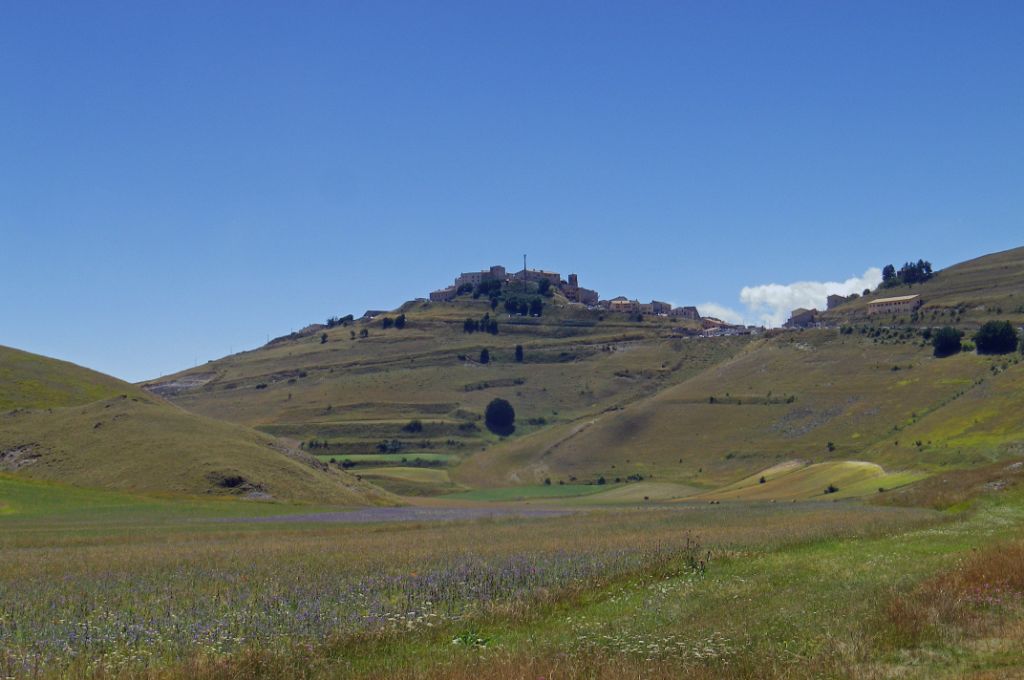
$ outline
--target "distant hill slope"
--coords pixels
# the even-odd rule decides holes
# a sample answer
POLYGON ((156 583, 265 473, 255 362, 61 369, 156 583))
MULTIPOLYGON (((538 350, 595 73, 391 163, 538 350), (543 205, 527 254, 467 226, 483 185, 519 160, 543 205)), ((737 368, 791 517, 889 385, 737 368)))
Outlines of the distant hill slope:
MULTIPOLYGON (((867 321, 867 303, 880 298, 914 294, 920 295, 923 304, 917 315, 917 323, 938 326, 954 323, 965 325, 976 325, 993 318, 1008 319, 1019 325, 1024 323, 1024 246, 980 257, 951 266, 938 272, 929 280, 921 284, 879 289, 871 294, 840 306, 826 313, 824 319, 840 322, 867 321)), ((876 321, 888 322, 894 319, 886 317, 876 321)))
POLYGON ((135 393, 133 387, 113 377, 67 362, 22 351, 0 345, 0 410, 15 408, 46 408, 79 405, 125 393, 126 388, 135 393))
POLYGON ((380 446, 400 457, 424 452, 449 453, 461 458, 500 441, 483 426, 482 415, 489 401, 499 396, 512 402, 517 414, 517 436, 624 406, 694 375, 743 350, 750 338, 727 338, 711 343, 682 338, 677 329, 690 322, 654 317, 636 323, 623 314, 589 311, 578 306, 548 306, 541 318, 510 317, 491 311, 485 298, 452 303, 411 302, 404 306, 406 328, 383 328, 381 319, 339 327, 311 335, 277 342, 252 351, 236 354, 147 384, 146 388, 193 412, 255 427, 265 432, 307 442, 315 440, 317 454, 340 458, 352 454, 377 453, 380 446), (498 334, 463 332, 466 318, 479 319, 487 313, 498 319, 498 334), (523 346, 523 362, 515 361, 515 346, 523 346), (490 362, 481 363, 480 354, 487 348, 490 362))
POLYGON ((341 504, 359 504, 388 501, 386 494, 348 474, 321 464, 307 455, 291 450, 273 438, 238 425, 208 419, 184 411, 132 385, 74 365, 7 348, 0 348, 0 361, 4 378, 0 385, 0 400, 13 409, 0 415, 0 469, 27 476, 85 486, 150 492, 211 493, 341 504))
POLYGON ((814 462, 861 460, 881 464, 888 470, 934 471, 949 466, 971 466, 1020 455, 1024 446, 1024 367, 1018 354, 990 358, 965 354, 943 359, 934 358, 919 336, 894 332, 877 338, 864 334, 845 335, 833 330, 792 332, 756 342, 745 351, 681 383, 619 409, 508 441, 469 459, 452 477, 465 484, 536 483, 546 478, 567 482, 642 476, 647 479, 718 486, 790 459, 814 462))
POLYGON ((1021 357, 990 358, 969 354, 936 360, 920 330, 952 323, 968 331, 990 318, 1024 322, 1024 247, 950 266, 924 284, 875 292, 866 299, 920 292, 925 305, 915 318, 868 317, 864 298, 841 306, 826 315, 838 328, 719 338, 686 337, 695 324, 669 318, 629 316, 552 302, 540 318, 513 317, 490 309, 486 299, 460 298, 452 303, 410 302, 386 316, 406 315, 406 328, 385 328, 383 318, 356 321, 347 326, 301 333, 152 382, 145 387, 191 411, 305 442, 323 461, 370 453, 394 454, 393 466, 424 452, 444 453, 449 472, 437 494, 457 485, 476 487, 597 481, 626 484, 642 479, 711 489, 792 459, 813 463, 857 461, 882 465, 886 474, 937 472, 949 467, 970 467, 1013 455, 1024 438, 1024 430, 1009 414, 1019 412, 1018 393, 1024 394, 1021 357), (503 439, 485 431, 480 415, 495 396, 510 400, 517 413, 515 434, 503 439), (486 315, 498 321, 498 334, 463 332, 464 322, 486 315), (523 362, 515 361, 515 346, 524 347, 523 362), (480 360, 482 349, 489 350, 490 362, 480 360))

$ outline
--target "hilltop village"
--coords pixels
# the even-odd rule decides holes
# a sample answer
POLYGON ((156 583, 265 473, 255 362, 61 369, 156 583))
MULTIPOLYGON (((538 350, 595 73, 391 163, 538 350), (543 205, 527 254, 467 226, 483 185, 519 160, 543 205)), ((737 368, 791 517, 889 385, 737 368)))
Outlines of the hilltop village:
MULTIPOLYGON (((559 272, 524 268, 510 274, 504 266, 496 265, 484 270, 462 273, 454 279, 454 284, 430 293, 428 298, 434 302, 450 302, 460 295, 471 293, 482 285, 494 282, 502 284, 529 283, 542 283, 558 291, 570 302, 580 304, 590 308, 622 313, 663 316, 702 321, 700 314, 695 306, 674 307, 671 303, 654 300, 644 303, 621 296, 610 299, 601 299, 597 291, 580 286, 578 275, 573 273, 563 280, 559 272)), ((713 326, 730 326, 720 320, 706 317, 713 326)))

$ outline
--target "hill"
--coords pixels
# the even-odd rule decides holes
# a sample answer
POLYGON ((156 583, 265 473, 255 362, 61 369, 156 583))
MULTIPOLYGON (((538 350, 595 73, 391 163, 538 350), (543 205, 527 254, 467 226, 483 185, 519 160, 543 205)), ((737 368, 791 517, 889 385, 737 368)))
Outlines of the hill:
POLYGON ((873 320, 877 323, 914 323, 920 325, 940 326, 949 324, 967 327, 975 327, 993 318, 1008 319, 1018 325, 1024 324, 1024 246, 980 257, 957 264, 937 272, 928 280, 919 284, 880 288, 868 295, 844 304, 823 314, 822 319, 827 322, 844 323, 861 323, 873 320), (867 306, 872 301, 884 297, 919 294, 923 304, 914 316, 890 317, 871 319, 867 314, 867 306))
MULTIPOLYGON (((554 296, 540 317, 511 316, 493 311, 486 301, 463 297, 448 303, 414 301, 393 312, 327 329, 316 328, 149 383, 146 388, 193 412, 247 425, 290 440, 327 461, 369 472, 381 484, 402 493, 441 494, 467 488, 597 483, 602 476, 608 485, 656 482, 708 492, 790 460, 829 465, 792 477, 787 484, 806 477, 808 489, 817 489, 821 475, 841 472, 869 492, 880 474, 891 487, 946 470, 967 468, 1018 455, 1024 431, 1011 414, 1019 412, 1024 376, 1018 355, 988 358, 970 353, 935 359, 922 327, 951 323, 966 329, 993 318, 1024 318, 1015 304, 1024 303, 1024 247, 955 265, 912 289, 926 299, 920 314, 904 319, 867 317, 864 298, 828 312, 835 328, 712 338, 692 337, 693 322, 589 310, 554 296), (517 413, 515 434, 502 438, 485 431, 479 416, 493 397, 509 399, 517 413), (464 328, 485 317, 498 325, 496 334, 466 332, 464 328), (404 329, 386 323, 400 313, 405 315, 404 329), (517 344, 524 348, 523 362, 514 359, 517 344), (490 362, 481 361, 481 350, 489 350, 490 362)), ((905 289, 885 289, 866 299, 903 293, 905 289)), ((769 484, 761 494, 783 487, 769 484)))
POLYGON ((0 346, 0 410, 16 408, 50 408, 79 405, 115 396, 124 392, 128 384, 117 379, 68 362, 0 346))
POLYGON ((269 437, 245 427, 191 414, 130 384, 67 363, 0 346, 0 362, 5 380, 0 386, 0 397, 7 408, 15 408, 0 415, 0 469, 24 476, 84 486, 135 491, 198 494, 217 494, 347 504, 385 501, 386 494, 342 471, 328 466, 269 437))
MULTIPOLYGON (((497 397, 508 399, 517 411, 515 439, 617 409, 695 375, 742 350, 751 340, 746 336, 705 343, 682 337, 680 321, 654 317, 636 323, 623 314, 604 313, 553 301, 539 318, 497 315, 497 334, 464 332, 465 321, 493 314, 486 301, 466 298, 453 303, 411 302, 387 316, 405 313, 405 328, 384 328, 383 317, 281 340, 149 383, 144 387, 193 412, 247 425, 301 445, 324 460, 350 461, 360 467, 378 468, 382 461, 364 459, 367 454, 388 454, 397 462, 423 454, 449 454, 450 467, 502 441, 483 426, 482 415, 488 402, 497 397), (515 361, 515 346, 523 346, 523 361, 515 361), (483 348, 490 352, 487 364, 479 360, 483 348)), ((451 484, 438 476, 438 492, 452 490, 451 484)))
POLYGON ((864 460, 883 465, 889 470, 935 471, 950 466, 970 466, 1017 454, 1024 437, 1024 425, 1014 416, 1024 404, 1024 368, 1017 355, 996 358, 965 354, 937 360, 919 336, 893 333, 880 342, 869 333, 848 335, 832 330, 808 330, 754 341, 741 353, 686 380, 620 409, 506 442, 465 462, 456 478, 464 483, 535 483, 547 477, 559 481, 642 478, 718 487, 785 461, 796 459, 814 462, 864 460))

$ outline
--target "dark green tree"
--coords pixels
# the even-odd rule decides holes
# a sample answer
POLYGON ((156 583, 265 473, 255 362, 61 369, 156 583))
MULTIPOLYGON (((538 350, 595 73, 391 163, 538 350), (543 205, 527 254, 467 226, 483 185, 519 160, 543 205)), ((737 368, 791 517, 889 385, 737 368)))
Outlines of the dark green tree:
POLYGON ((486 347, 480 351, 479 360, 481 364, 488 364, 490 360, 490 356, 489 351, 486 347))
POLYGON ((404 313, 398 316, 395 320, 394 324, 395 328, 399 329, 403 329, 406 325, 406 317, 404 313))
POLYGON ((382 326, 385 330, 391 328, 394 324, 394 320, 390 317, 383 317, 382 322, 382 326))
POLYGON ((328 341, 328 337, 327 333, 322 333, 320 340, 321 344, 326 344, 328 341))
POLYGON ((538 291, 539 295, 550 296, 554 294, 551 290, 551 280, 544 278, 539 281, 538 286, 538 291))
POLYGON ((882 272, 883 280, 883 284, 890 285, 895 282, 896 276, 896 269, 892 264, 888 264, 883 268, 882 272))
POLYGON ((1018 341, 1017 332, 1009 321, 989 321, 984 324, 974 336, 974 340, 979 354, 1003 354, 1011 352, 1017 349, 1018 341))
POLYGON ((960 352, 962 347, 961 339, 963 335, 963 332, 949 326, 945 326, 932 334, 931 342, 932 342, 934 356, 939 357, 946 357, 960 352))
MULTIPOLYGON (((530 302, 529 311, 530 316, 541 316, 543 311, 543 301, 539 298, 535 298, 530 302)), ((547 279, 541 279, 545 281, 547 279)))
POLYGON ((515 362, 522 362, 524 357, 524 353, 522 345, 516 345, 515 350, 515 362))
POLYGON ((489 430, 500 435, 506 435, 511 434, 514 430, 515 412, 511 404, 506 399, 496 398, 491 401, 486 408, 485 413, 485 424, 489 430))

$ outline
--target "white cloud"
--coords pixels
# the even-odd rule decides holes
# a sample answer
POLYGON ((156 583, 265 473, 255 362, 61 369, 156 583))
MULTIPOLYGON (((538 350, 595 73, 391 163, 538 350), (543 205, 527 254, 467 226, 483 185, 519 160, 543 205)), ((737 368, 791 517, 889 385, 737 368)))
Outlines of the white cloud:
POLYGON ((738 298, 745 308, 742 312, 714 303, 707 303, 698 307, 701 315, 713 316, 735 323, 741 322, 769 326, 779 326, 787 320, 792 310, 799 308, 816 308, 824 311, 827 305, 827 297, 832 294, 845 295, 860 293, 865 289, 874 289, 882 280, 881 269, 871 267, 862 276, 850 278, 841 282, 826 282, 806 281, 787 284, 767 284, 743 287, 738 298))
POLYGON ((712 317, 720 319, 727 322, 736 324, 745 323, 744 315, 737 311, 728 307, 723 306, 713 302, 709 302, 697 305, 699 314, 703 317, 712 317))

